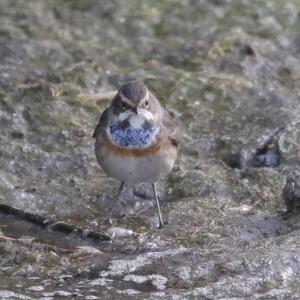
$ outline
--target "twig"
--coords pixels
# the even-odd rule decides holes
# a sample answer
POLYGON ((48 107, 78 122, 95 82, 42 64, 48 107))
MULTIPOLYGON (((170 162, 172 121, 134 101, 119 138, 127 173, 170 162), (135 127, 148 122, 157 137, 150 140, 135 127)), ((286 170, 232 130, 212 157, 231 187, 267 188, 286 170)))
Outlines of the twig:
POLYGON ((21 219, 39 226, 43 228, 49 228, 54 231, 61 232, 67 234, 75 233, 79 234, 83 238, 88 238, 99 241, 111 241, 110 237, 106 234, 95 231, 90 230, 73 224, 68 224, 64 222, 59 222, 37 215, 31 213, 25 212, 19 209, 17 209, 6 204, 0 204, 0 211, 8 215, 12 215, 21 219))
POLYGON ((68 254, 73 253, 75 249, 70 249, 62 248, 47 244, 39 242, 32 240, 29 241, 25 239, 20 239, 9 237, 2 235, 0 235, 0 241, 16 243, 25 247, 37 250, 48 251, 52 251, 59 254, 68 254))
POLYGON ((108 100, 112 99, 116 95, 117 91, 111 91, 107 92, 101 92, 93 94, 94 93, 81 93, 77 96, 79 99, 86 100, 96 101, 103 100, 108 100))

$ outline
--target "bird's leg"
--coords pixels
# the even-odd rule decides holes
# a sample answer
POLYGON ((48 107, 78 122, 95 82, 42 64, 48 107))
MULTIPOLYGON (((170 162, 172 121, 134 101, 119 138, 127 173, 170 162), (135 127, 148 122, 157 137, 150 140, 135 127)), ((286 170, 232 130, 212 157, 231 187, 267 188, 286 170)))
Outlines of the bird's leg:
POLYGON ((155 183, 153 183, 152 186, 155 199, 158 213, 159 223, 159 228, 162 228, 164 224, 161 212, 160 205, 156 190, 155 183))
POLYGON ((123 182, 121 182, 118 192, 114 200, 114 203, 111 209, 107 220, 109 224, 110 223, 111 224, 112 223, 111 220, 112 213, 116 205, 119 201, 120 196, 125 186, 125 183, 123 182))

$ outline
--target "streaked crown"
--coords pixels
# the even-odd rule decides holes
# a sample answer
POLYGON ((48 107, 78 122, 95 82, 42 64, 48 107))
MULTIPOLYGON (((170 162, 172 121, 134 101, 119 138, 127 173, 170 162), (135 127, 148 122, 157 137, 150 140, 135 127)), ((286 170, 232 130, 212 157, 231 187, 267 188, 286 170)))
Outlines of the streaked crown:
POLYGON ((142 81, 136 80, 125 83, 121 86, 118 92, 118 94, 122 101, 128 104, 128 105, 138 107, 140 103, 142 103, 147 97, 148 99, 148 88, 142 81))

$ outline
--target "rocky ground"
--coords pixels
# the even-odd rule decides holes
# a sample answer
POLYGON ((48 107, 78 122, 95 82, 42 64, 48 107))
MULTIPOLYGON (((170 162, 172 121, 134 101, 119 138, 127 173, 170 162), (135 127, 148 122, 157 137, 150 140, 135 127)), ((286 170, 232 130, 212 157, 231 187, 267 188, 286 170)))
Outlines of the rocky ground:
MULTIPOLYGON (((108 234, 112 242, 95 241, 41 227, 2 212, 0 222, 0 299, 7 299, 191 299, 300 299, 300 294, 300 222, 296 210, 287 216, 282 191, 288 177, 299 167, 300 155, 300 17, 300 4, 299 0, 233 1, 176 1, 138 1, 1 0, 0 8, 0 202, 30 213, 108 234), (163 214, 169 223, 162 229, 156 229, 157 220, 151 200, 141 198, 128 189, 124 197, 127 201, 126 207, 119 207, 116 214, 123 212, 127 217, 116 217, 113 226, 104 222, 119 184, 106 176, 96 163, 92 134, 101 113, 122 81, 132 77, 141 78, 169 110, 173 112, 184 132, 180 158, 172 173, 159 185, 163 214), (286 128, 277 136, 282 158, 277 168, 250 168, 245 172, 229 167, 225 158, 229 153, 238 151, 268 131, 282 126, 286 128)), ((150 187, 142 186, 138 190, 150 194, 150 187)))

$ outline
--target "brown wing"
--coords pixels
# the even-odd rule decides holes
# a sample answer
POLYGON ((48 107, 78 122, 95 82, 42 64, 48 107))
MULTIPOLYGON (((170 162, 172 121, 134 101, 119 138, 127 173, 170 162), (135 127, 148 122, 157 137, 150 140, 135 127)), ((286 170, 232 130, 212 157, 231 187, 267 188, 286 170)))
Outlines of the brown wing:
POLYGON ((97 135, 100 134, 107 124, 108 112, 108 107, 102 114, 98 123, 98 124, 95 129, 93 134, 93 138, 96 138, 97 135))
POLYGON ((165 110, 164 112, 163 119, 163 124, 167 132, 167 137, 173 146, 178 147, 181 141, 182 135, 181 131, 179 127, 175 122, 173 117, 169 112, 165 110))

